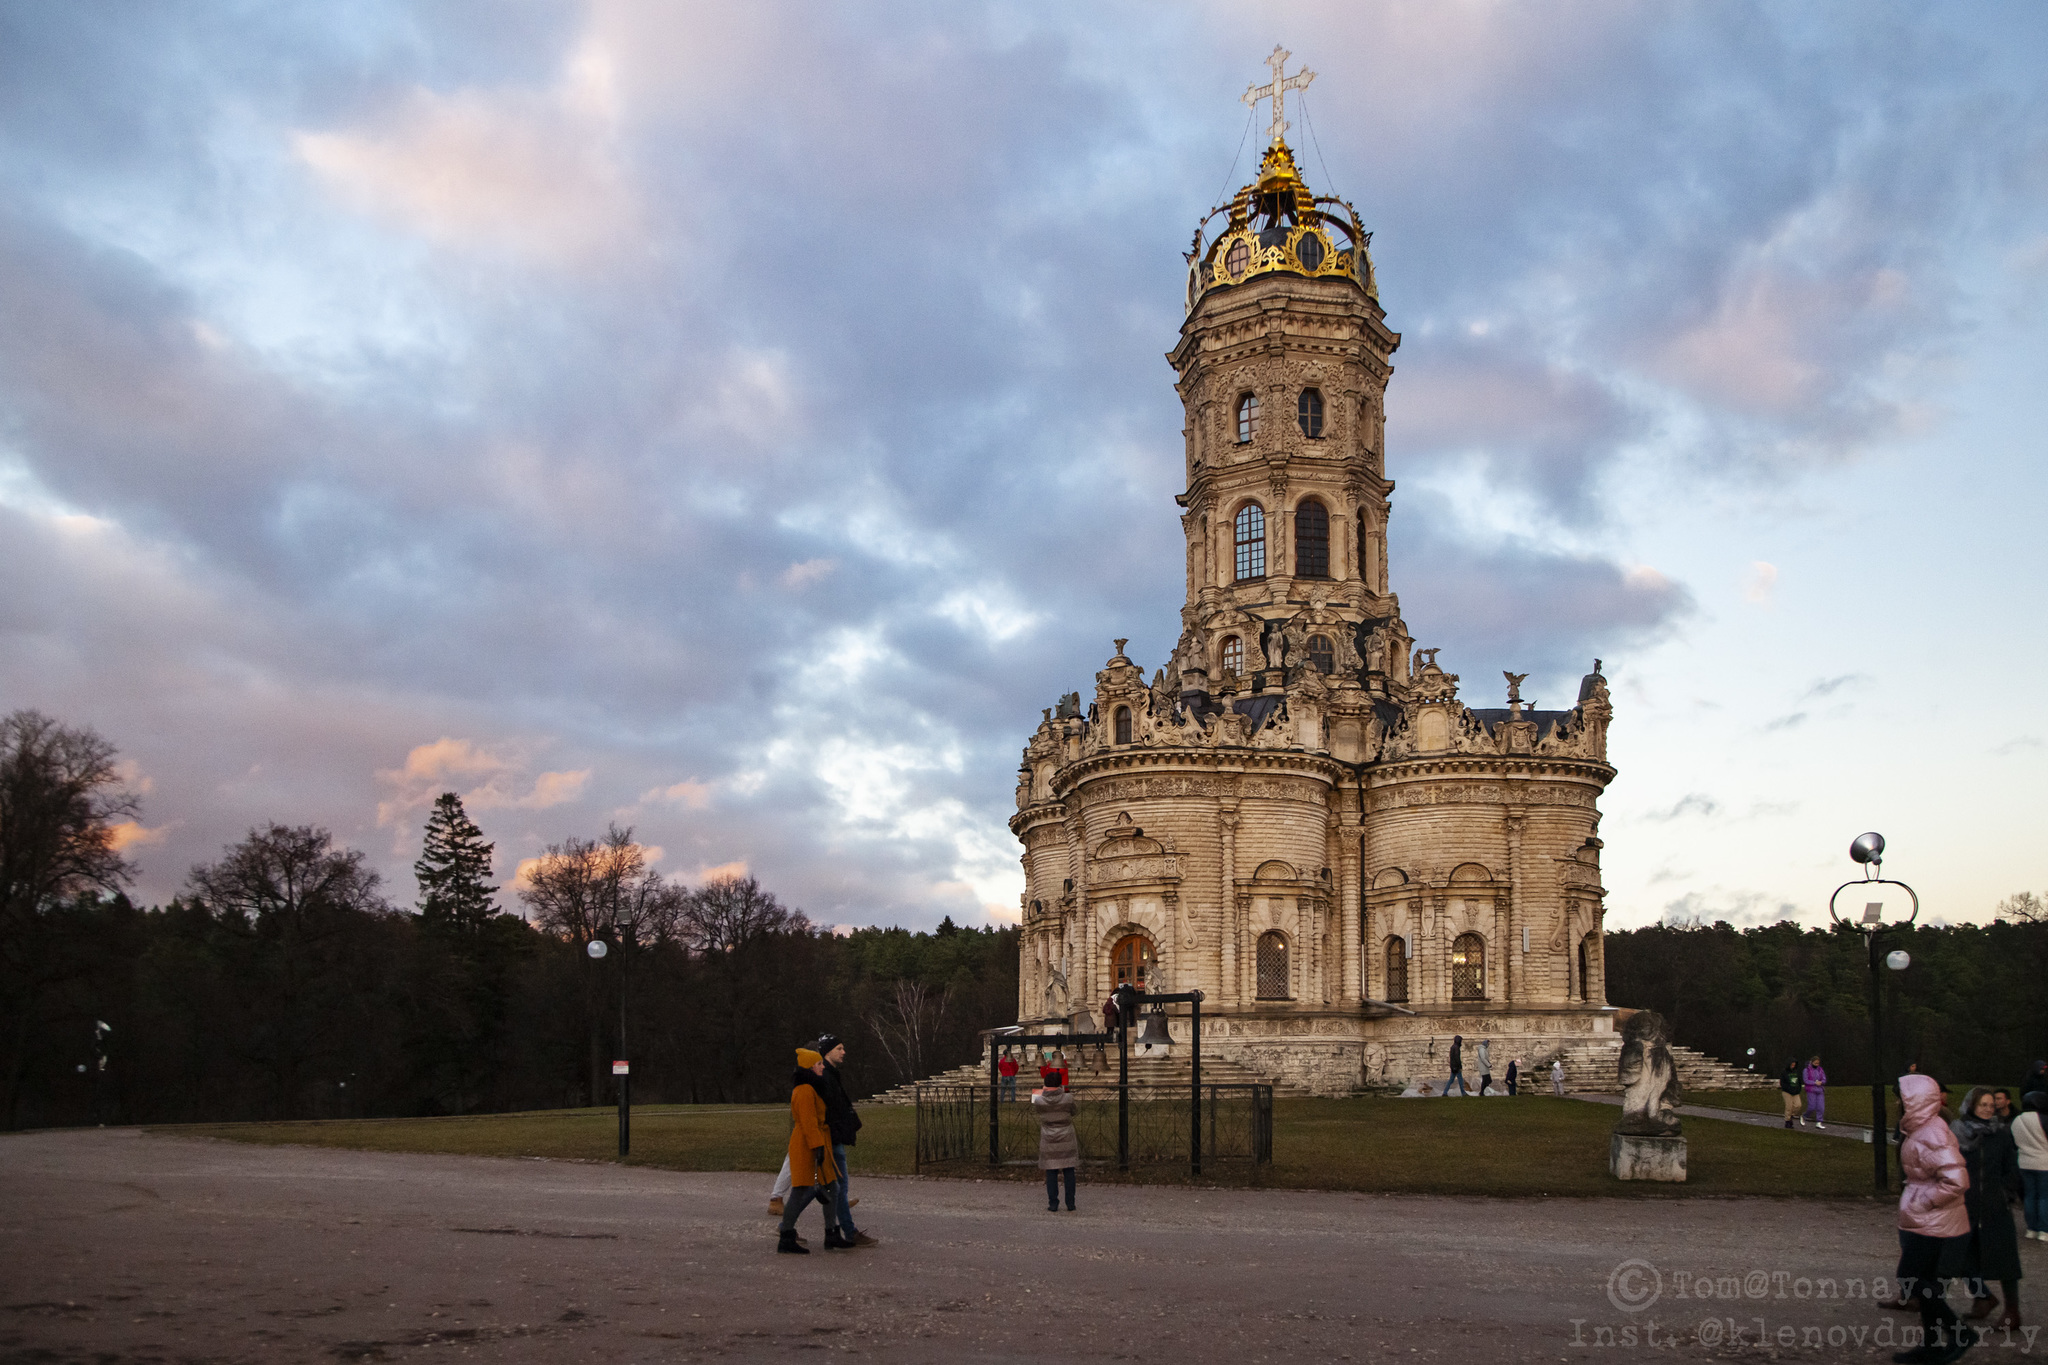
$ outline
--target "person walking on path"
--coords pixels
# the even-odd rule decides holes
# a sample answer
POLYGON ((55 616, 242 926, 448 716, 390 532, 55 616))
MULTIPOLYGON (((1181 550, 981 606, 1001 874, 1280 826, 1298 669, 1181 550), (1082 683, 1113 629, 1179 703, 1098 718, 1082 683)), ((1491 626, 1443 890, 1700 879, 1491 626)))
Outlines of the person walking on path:
POLYGON ((1966 1200, 1970 1176, 1953 1132, 1941 1118, 1941 1090, 1932 1078, 1909 1073, 1899 1079, 1904 1138, 1898 1155, 1904 1184, 1899 1202, 1898 1227, 1901 1253, 1896 1272, 1902 1298, 1918 1308, 1923 1331, 1923 1346, 1894 1356, 1896 1362, 1945 1362, 1957 1359, 1975 1338, 1947 1304, 1939 1276, 1947 1243, 1967 1240, 1971 1226, 1966 1200))
POLYGON ((1481 1075, 1481 1087, 1479 1093, 1483 1098, 1487 1095, 1492 1083, 1490 1052, 1490 1040, 1482 1038, 1477 1045, 1478 1064, 1481 1075))
POLYGON ((2037 1090, 2021 1096, 2022 1112, 2011 1126, 2023 1191, 2023 1212, 2027 1238, 2048 1241, 2048 1092, 2037 1090))
POLYGON ((1073 1121, 1076 1107, 1074 1098, 1062 1085, 1048 1085, 1033 1092, 1031 1104, 1040 1127, 1038 1166, 1044 1172, 1049 1211, 1058 1211, 1058 1187, 1063 1173, 1066 1210, 1076 1211, 1076 1179, 1080 1148, 1073 1121))
POLYGON ((1462 1051, 1462 1035, 1454 1035, 1449 1052, 1450 1076, 1446 1082, 1442 1093, 1444 1097, 1450 1097, 1452 1082, 1457 1085, 1460 1097, 1469 1097, 1470 1093, 1463 1074, 1462 1051))
MULTIPOLYGON (((771 1217, 782 1217, 792 1187, 792 1167, 790 1159, 786 1154, 771 1190, 769 1213, 771 1217)), ((835 1037, 827 1034, 814 1049, 823 1054, 836 1051, 838 1058, 843 1060, 844 1050, 835 1037), (821 1046, 829 1041, 831 1047, 821 1046)), ((839 1085, 835 1061, 829 1061, 832 1085, 839 1085)), ((846 1169, 843 1151, 834 1155, 842 1174, 846 1169)), ((852 1118, 851 1131, 857 1132, 861 1123, 857 1116, 852 1118)), ((856 1197, 846 1201, 847 1210, 860 1201, 856 1197)), ((868 1238, 862 1245, 876 1245, 876 1239, 868 1238)), ((849 1138, 842 1145, 851 1146, 853 1141, 849 1138)), ((842 1221, 850 1228, 850 1216, 842 1221)), ((844 1098, 844 1088, 839 1086, 839 1095, 844 1098)), ((852 1113, 849 1101, 846 1106, 847 1112, 852 1113)))
POLYGON ((1554 1058, 1551 1064, 1550 1072, 1554 1095, 1562 1098, 1565 1094, 1565 1075, 1561 1055, 1554 1058))
POLYGON ((846 1057, 845 1046, 835 1035, 827 1034, 820 1037, 815 1047, 823 1059, 825 1067, 819 1089, 827 1104, 827 1124, 832 1137, 833 1162, 839 1173, 837 1201, 838 1222, 843 1236, 855 1246, 871 1246, 880 1244, 877 1239, 861 1231, 854 1225, 851 1209, 859 1200, 849 1198, 850 1179, 849 1150, 855 1145, 862 1123, 845 1089, 839 1069, 846 1057))
POLYGON ((1784 1105, 1784 1128, 1791 1129, 1803 1116, 1803 1085, 1799 1064, 1796 1058, 1788 1059, 1779 1083, 1784 1105))
POLYGON ((1993 1279, 2003 1283, 2005 1311, 1994 1327, 2013 1329, 2020 1328, 2017 1289, 2022 1270, 2008 1202, 2020 1184, 2016 1147, 2011 1131, 1996 1118, 1991 1091, 1979 1086, 1967 1092, 1959 1117, 1950 1124, 1970 1178, 1965 1202, 1970 1223, 1970 1235, 1945 1253, 1942 1275, 1968 1279, 1973 1300, 1971 1319, 1983 1319, 2000 1307, 1988 1284, 1993 1279))
POLYGON ((820 1202, 826 1227, 824 1245, 827 1250, 849 1249, 855 1244, 841 1234, 838 1222, 838 1170, 831 1160, 831 1134, 827 1119, 827 1104, 820 1088, 826 1070, 822 1056, 808 1047, 796 1049, 797 1068, 792 1078, 791 1111, 793 1125, 789 1145, 793 1192, 780 1221, 777 1252, 808 1255, 809 1249, 800 1242, 795 1229, 799 1214, 814 1199, 820 1202))
POLYGON ((1002 1054, 997 1064, 997 1071, 1000 1081, 1000 1099, 1014 1101, 1016 1097, 1016 1079, 1019 1069, 1017 1062, 1007 1049, 1002 1054))
POLYGON ((1825 1087, 1827 1078, 1818 1055, 1814 1055, 1801 1073, 1805 1104, 1805 1117, 1813 1118, 1816 1128, 1825 1130, 1825 1087))
POLYGON ((1506 1091, 1509 1097, 1515 1097, 1518 1092, 1518 1083, 1520 1068, 1520 1058, 1511 1058, 1505 1076, 1506 1091))

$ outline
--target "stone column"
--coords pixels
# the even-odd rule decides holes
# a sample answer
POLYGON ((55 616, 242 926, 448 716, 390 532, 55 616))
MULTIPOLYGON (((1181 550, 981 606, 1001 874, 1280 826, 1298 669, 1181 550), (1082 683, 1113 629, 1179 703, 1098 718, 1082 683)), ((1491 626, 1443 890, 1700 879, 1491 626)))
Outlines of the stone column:
MULTIPOLYGON (((1362 825, 1356 812, 1345 809, 1339 813, 1337 913, 1339 917, 1338 949, 1341 971, 1339 997, 1346 1006, 1364 998, 1361 952, 1363 940, 1361 879, 1362 825)), ((1362 787, 1357 794, 1362 806, 1364 794, 1362 787)))
POLYGON ((1508 1004, 1533 1003, 1524 999, 1529 978, 1527 959, 1522 950, 1521 929, 1527 923, 1524 902, 1523 836, 1526 826, 1526 812, 1521 806, 1509 807, 1504 821, 1508 850, 1508 867, 1509 879, 1505 902, 1506 943, 1503 958, 1503 998, 1508 1004))
POLYGON ((1222 909, 1221 958, 1221 995, 1234 1002, 1240 1002, 1238 936, 1239 918, 1237 904, 1235 865, 1235 836, 1239 821, 1234 798, 1225 798, 1225 804, 1219 816, 1221 857, 1221 885, 1219 903, 1222 909))
POLYGON ((1073 964, 1070 973, 1070 1009, 1076 1005, 1093 1009, 1098 1002, 1095 990, 1095 929, 1093 908, 1089 901, 1086 878, 1086 834, 1084 817, 1077 810, 1066 822, 1069 863, 1074 889, 1074 923, 1076 927, 1073 964))

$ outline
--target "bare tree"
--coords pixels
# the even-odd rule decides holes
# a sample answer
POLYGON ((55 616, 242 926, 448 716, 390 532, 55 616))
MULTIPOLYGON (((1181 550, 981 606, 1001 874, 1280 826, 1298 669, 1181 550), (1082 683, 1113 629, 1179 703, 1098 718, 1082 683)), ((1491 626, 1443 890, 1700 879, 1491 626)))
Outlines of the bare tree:
POLYGON ((137 797, 117 787, 113 747, 90 729, 70 729, 34 710, 21 710, 0 719, 0 908, 10 940, 23 917, 48 909, 55 902, 89 889, 116 890, 134 871, 115 849, 114 826, 140 811, 137 797))
POLYGON ((379 874, 365 866, 362 852, 337 845, 329 831, 318 827, 271 825, 251 830, 242 842, 226 848, 220 861, 192 868, 187 888, 222 927, 241 937, 249 948, 248 1007, 256 1022, 248 1043, 272 1075, 277 1108, 288 1116, 304 1108, 316 1060, 336 1054, 339 1043, 326 1023, 331 996, 348 994, 338 983, 347 967, 347 935, 367 916, 391 911, 378 891, 379 874))
POLYGON ((809 932, 813 925, 803 913, 783 906, 772 893, 762 890, 754 877, 720 877, 707 882, 688 895, 681 908, 677 931, 687 946, 702 954, 731 953, 767 934, 809 932))
POLYGON ((1994 907, 1994 920, 2003 919, 2015 920, 2024 923, 2048 923, 2048 900, 2029 891, 2022 891, 2005 898, 1994 907))
POLYGON ((648 882, 660 885, 660 878, 646 869, 644 851, 633 839, 633 830, 613 824, 601 842, 571 837, 562 844, 549 846, 530 871, 520 893, 532 921, 546 931, 582 944, 615 931, 623 906, 644 907, 652 892, 648 882))
POLYGON ((23 1069, 30 1051, 30 1031, 45 991, 76 964, 51 951, 51 912, 68 899, 92 890, 115 891, 132 875, 132 866, 118 855, 115 825, 139 812, 138 798, 117 786, 113 747, 89 728, 71 729, 36 711, 22 709, 0 719, 0 1044, 6 1048, 6 1118, 11 1128, 17 1115, 23 1069))
POLYGON ((925 1076, 927 1051, 941 1029, 952 1002, 952 986, 937 990, 921 982, 906 978, 896 980, 882 1007, 868 1013, 867 1022, 902 1080, 915 1080, 925 1076))

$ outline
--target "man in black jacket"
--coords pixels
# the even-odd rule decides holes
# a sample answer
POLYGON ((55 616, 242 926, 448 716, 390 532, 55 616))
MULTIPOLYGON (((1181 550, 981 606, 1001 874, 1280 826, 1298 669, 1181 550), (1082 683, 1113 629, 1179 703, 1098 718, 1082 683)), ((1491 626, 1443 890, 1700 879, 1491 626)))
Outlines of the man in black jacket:
POLYGON ((862 1124, 843 1085, 839 1069, 845 1058, 845 1045, 835 1036, 827 1033, 818 1039, 814 1049, 824 1057, 825 1071, 819 1087, 825 1101, 827 1123, 833 1139, 833 1158, 840 1175, 838 1186, 838 1225, 855 1246, 878 1246, 877 1239, 857 1229, 852 1221, 851 1206, 858 1202, 847 1195, 848 1178, 847 1149, 855 1145, 857 1133, 862 1124))

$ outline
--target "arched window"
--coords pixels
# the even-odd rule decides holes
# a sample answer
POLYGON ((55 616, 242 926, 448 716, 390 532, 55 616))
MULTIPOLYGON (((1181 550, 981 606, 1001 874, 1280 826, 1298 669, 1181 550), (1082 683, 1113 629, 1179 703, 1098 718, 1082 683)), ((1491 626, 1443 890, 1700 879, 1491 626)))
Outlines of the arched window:
POLYGON ((1151 944, 1140 935, 1132 934, 1121 939, 1112 950, 1113 985, 1130 984, 1140 989, 1148 988, 1150 971, 1155 964, 1154 950, 1151 944))
POLYGON ((1324 409, 1323 399, 1318 389, 1309 388, 1301 393, 1298 403, 1298 422, 1302 435, 1310 439, 1320 439, 1323 433, 1324 409))
POLYGON ((1266 572, 1266 548, 1264 515, 1261 506, 1249 503, 1237 513, 1234 524, 1235 548, 1235 576, 1238 581, 1263 578, 1266 572))
POLYGON ((1279 931, 1269 931, 1261 935, 1257 943, 1257 998, 1283 1000, 1290 997, 1290 981, 1287 940, 1279 931))
POLYGON ((1452 1000, 1480 1000, 1485 998, 1484 954, 1485 950, 1483 937, 1476 933, 1460 934, 1454 941, 1451 956, 1452 1000))
POLYGON ((1408 959, 1405 941, 1399 936, 1391 936, 1386 940, 1385 953, 1386 968, 1385 999, 1391 1003, 1405 1003, 1408 999, 1408 959))
POLYGON ((1310 662, 1320 673, 1327 675, 1333 672, 1335 659, 1333 643, 1327 635, 1317 634, 1310 637, 1307 642, 1307 650, 1310 662))
POLYGON ((1226 675, 1241 675, 1243 671, 1244 659, 1243 643, 1241 638, 1234 634, 1225 638, 1222 645, 1221 658, 1222 671, 1226 675))
POLYGON ((1116 709, 1114 720, 1115 743, 1121 745, 1130 744, 1132 740, 1133 722, 1131 707, 1119 705, 1116 709))
POLYGON ((1237 442, 1241 444, 1251 442, 1258 434, 1260 402, 1255 394, 1246 393, 1239 397, 1236 408, 1237 442))
POLYGON ((1577 950, 1578 983, 1579 987, 1578 996, 1582 1001, 1590 1001, 1589 947, 1590 935, 1580 939, 1577 950))
POLYGON ((1306 499, 1297 506, 1295 517, 1296 564, 1295 571, 1296 577, 1327 578, 1329 573, 1329 518, 1327 509, 1318 499, 1306 499))

